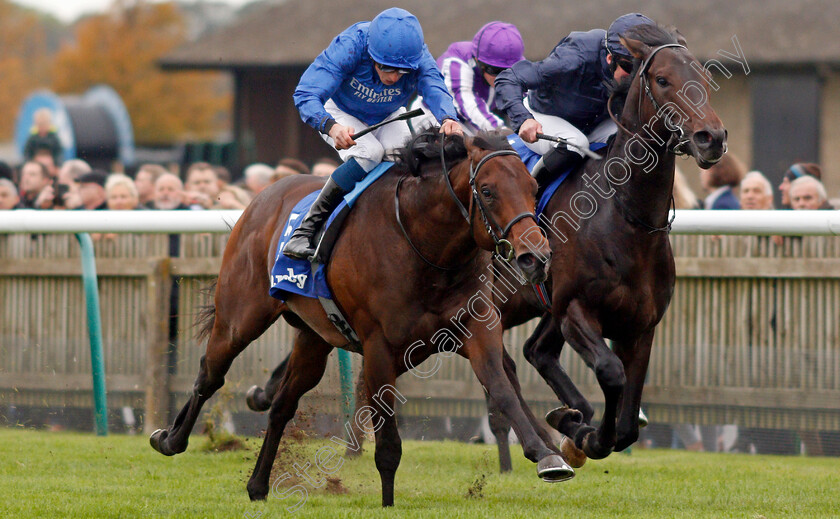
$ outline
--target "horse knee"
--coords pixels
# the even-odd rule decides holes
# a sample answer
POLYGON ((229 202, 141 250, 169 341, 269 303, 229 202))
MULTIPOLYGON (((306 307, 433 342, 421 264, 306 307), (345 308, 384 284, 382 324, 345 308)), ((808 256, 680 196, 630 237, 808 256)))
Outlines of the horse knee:
POLYGON ((610 358, 602 360, 596 364, 594 370, 598 381, 604 391, 620 391, 624 386, 626 382, 626 378, 623 366, 621 362, 618 358, 610 358))

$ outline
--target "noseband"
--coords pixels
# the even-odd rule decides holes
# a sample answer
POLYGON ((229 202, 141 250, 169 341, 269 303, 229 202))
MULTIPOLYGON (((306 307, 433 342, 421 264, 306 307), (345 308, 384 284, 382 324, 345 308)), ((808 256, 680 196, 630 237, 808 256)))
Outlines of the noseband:
MULTIPOLYGON (((472 224, 474 209, 477 205, 483 222, 488 233, 495 243, 495 254, 509 262, 514 256, 514 249, 512 245, 506 238, 514 224, 526 218, 532 218, 536 223, 536 215, 532 212, 524 212, 515 216, 503 229, 488 211, 476 188, 476 178, 479 171, 490 159, 501 156, 514 155, 519 156, 515 150, 502 150, 494 151, 486 155, 476 164, 470 162, 469 183, 474 203, 470 205, 470 211, 466 208, 457 196, 451 182, 448 169, 445 162, 444 149, 445 135, 441 140, 441 158, 442 174, 450 194, 460 212, 468 224, 472 224), (497 229, 502 231, 497 235, 497 229)), ((399 178, 395 192, 395 209, 397 222, 404 236, 414 251, 424 262, 437 269, 447 271, 456 270, 461 267, 444 267, 434 264, 425 257, 413 243, 401 221, 399 206, 399 193, 401 184, 406 177, 399 178)))

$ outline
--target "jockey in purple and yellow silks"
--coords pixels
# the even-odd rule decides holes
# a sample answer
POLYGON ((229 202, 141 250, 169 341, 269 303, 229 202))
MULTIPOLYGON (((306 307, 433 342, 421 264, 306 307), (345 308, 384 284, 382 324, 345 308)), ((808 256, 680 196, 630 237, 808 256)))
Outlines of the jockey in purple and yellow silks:
POLYGON ((403 9, 390 8, 377 15, 373 21, 354 24, 336 37, 305 71, 294 93, 294 101, 303 120, 321 133, 324 140, 337 149, 344 163, 334 171, 306 216, 283 250, 284 255, 308 260, 314 253, 313 237, 345 194, 381 162, 386 150, 403 146, 411 133, 405 121, 395 121, 354 141, 354 133, 380 122, 396 117, 405 111, 404 105, 416 92, 425 97, 444 134, 462 134, 453 102, 440 73, 424 42, 422 29, 416 17, 403 9))
MULTIPOLYGON (((523 59, 524 43, 518 30, 514 25, 497 21, 486 24, 477 32, 472 41, 453 42, 436 61, 442 72, 447 88, 454 99, 458 116, 468 133, 474 134, 480 131, 490 131, 504 126, 504 120, 495 113, 495 91, 494 84, 497 74, 523 59)), ((434 124, 434 119, 429 112, 424 99, 419 98, 412 104, 412 108, 425 108, 428 114, 421 120, 414 119, 410 125, 417 131, 434 124)))

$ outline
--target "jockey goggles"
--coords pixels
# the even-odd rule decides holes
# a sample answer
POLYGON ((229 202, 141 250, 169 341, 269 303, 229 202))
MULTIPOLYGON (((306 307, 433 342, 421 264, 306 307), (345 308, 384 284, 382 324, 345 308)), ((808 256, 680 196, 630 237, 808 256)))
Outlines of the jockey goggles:
POLYGON ((374 62, 376 67, 383 73, 393 73, 395 72, 401 74, 399 75, 404 75, 409 73, 413 70, 410 69, 394 67, 386 65, 381 64, 377 62, 374 62))
POLYGON ((618 57, 614 54, 612 55, 615 60, 616 65, 629 74, 632 74, 633 64, 632 60, 618 57))
POLYGON ((496 76, 506 69, 505 67, 498 67, 486 64, 480 61, 476 60, 476 62, 480 70, 492 76, 496 76))

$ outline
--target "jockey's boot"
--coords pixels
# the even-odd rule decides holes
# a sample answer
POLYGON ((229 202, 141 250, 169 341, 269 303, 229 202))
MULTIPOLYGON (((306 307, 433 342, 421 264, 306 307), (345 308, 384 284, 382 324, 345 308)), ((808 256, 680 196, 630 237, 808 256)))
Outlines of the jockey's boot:
POLYGON ((540 192, 555 178, 564 171, 577 165, 584 159, 580 154, 569 149, 561 144, 551 150, 540 158, 532 170, 531 174, 537 181, 540 192))
POLYGON ((319 195, 310 208, 306 216, 283 249, 283 254, 292 258, 308 260, 315 254, 316 244, 313 243, 314 237, 347 192, 336 183, 331 176, 327 181, 319 195))

